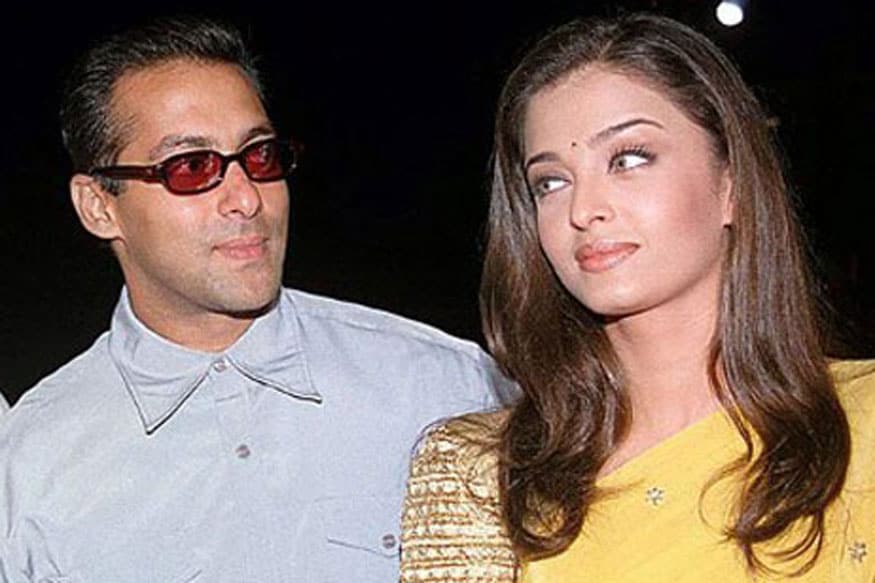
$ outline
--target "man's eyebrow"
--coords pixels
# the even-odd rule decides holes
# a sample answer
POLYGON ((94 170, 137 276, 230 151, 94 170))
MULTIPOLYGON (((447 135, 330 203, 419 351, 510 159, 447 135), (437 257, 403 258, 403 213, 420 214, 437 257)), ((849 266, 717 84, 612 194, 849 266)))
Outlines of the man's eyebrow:
POLYGON ((245 132, 239 141, 240 147, 255 138, 266 136, 276 136, 276 131, 270 124, 264 124, 252 128, 245 132))
POLYGON ((635 118, 630 120, 618 123, 610 126, 598 132, 587 140, 588 147, 594 147, 617 134, 638 125, 649 125, 664 130, 664 126, 657 121, 646 118, 635 118))
MULTIPOLYGON (((196 135, 189 135, 171 134, 163 138, 156 146, 149 150, 148 154, 150 161, 156 161, 160 159, 170 152, 180 147, 205 149, 212 148, 218 149, 218 144, 213 140, 204 136, 196 135)), ((252 128, 243 133, 238 143, 242 146, 254 138, 264 136, 272 136, 276 134, 275 130, 268 124, 264 124, 252 128)))
POLYGON ((181 146, 196 148, 209 148, 215 145, 213 141, 203 136, 182 135, 174 134, 166 136, 154 147, 149 150, 148 155, 151 161, 155 161, 160 159, 167 153, 181 146))

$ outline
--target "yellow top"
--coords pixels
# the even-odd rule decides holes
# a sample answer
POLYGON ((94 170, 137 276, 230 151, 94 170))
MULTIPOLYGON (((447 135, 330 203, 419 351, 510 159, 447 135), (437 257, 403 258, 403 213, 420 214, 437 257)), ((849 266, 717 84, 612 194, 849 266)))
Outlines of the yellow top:
MULTIPOLYGON (((706 490, 705 486, 723 466, 745 450, 735 427, 722 412, 709 416, 648 450, 598 482, 600 489, 614 492, 591 506, 579 538, 561 555, 516 567, 511 547, 501 523, 493 460, 477 454, 463 423, 453 422, 430 433, 414 460, 403 517, 402 552, 402 582, 536 583, 593 582, 604 583, 655 583, 765 581, 779 580, 832 583, 875 583, 875 362, 844 362, 832 368, 851 427, 852 456, 845 489, 826 514, 825 545, 813 569, 797 579, 751 575, 737 546, 722 536, 739 484, 727 479, 706 490)), ((479 420, 492 425, 500 420, 486 415, 479 420)))

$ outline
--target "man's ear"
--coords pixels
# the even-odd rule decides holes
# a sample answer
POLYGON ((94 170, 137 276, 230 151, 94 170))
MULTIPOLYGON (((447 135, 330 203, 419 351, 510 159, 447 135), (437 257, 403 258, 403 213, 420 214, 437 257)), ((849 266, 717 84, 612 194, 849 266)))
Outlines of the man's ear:
POLYGON ((116 216, 116 196, 110 193, 93 177, 83 174, 75 174, 70 181, 70 194, 73 205, 82 224, 90 233, 104 240, 114 240, 121 235, 116 216))

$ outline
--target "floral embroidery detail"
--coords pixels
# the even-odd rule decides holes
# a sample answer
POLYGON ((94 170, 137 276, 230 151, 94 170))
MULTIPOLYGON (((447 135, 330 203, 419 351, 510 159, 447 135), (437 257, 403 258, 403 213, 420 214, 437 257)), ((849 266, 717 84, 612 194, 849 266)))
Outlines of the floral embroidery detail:
POLYGON ((868 554, 867 546, 865 542, 861 541, 856 541, 848 547, 848 552, 850 556, 853 561, 858 563, 862 563, 865 558, 868 554))
POLYGON ((648 489, 645 494, 645 498, 646 502, 655 507, 657 507, 664 503, 665 499, 665 490, 655 486, 648 489))

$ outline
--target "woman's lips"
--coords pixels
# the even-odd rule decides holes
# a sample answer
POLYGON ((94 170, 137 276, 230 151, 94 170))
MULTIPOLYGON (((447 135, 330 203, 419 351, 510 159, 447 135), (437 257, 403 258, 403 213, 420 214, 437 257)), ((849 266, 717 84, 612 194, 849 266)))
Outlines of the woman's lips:
POLYGON ((638 250, 639 244, 624 242, 598 241, 597 242, 584 244, 575 252, 574 257, 581 270, 592 273, 597 273, 609 270, 623 262, 638 250))
POLYGON ((264 256, 267 251, 267 238, 260 236, 246 236, 227 240, 220 244, 215 246, 215 250, 222 255, 231 259, 242 260, 247 260, 258 259, 264 256))

